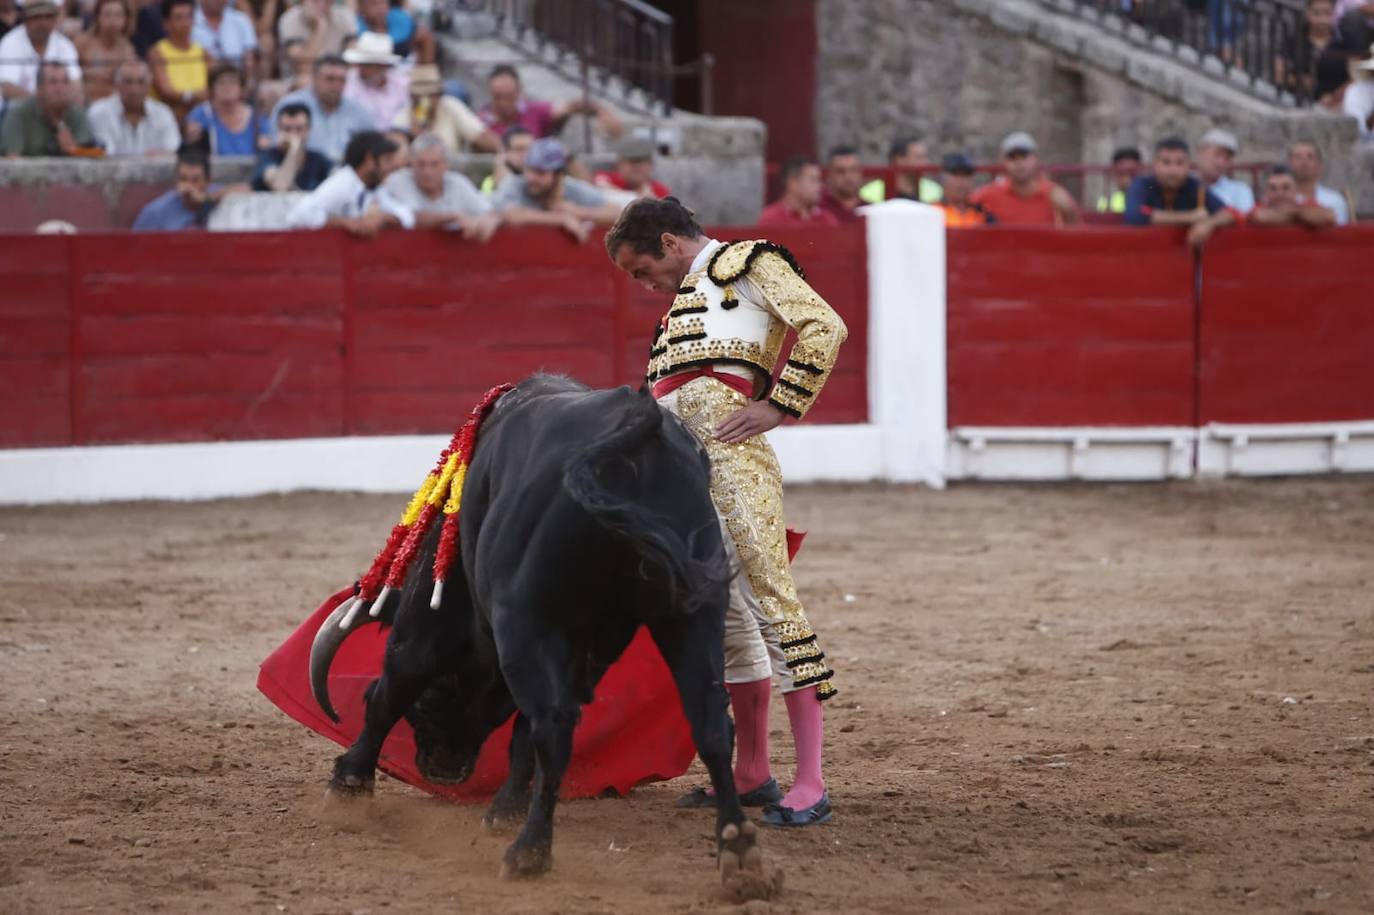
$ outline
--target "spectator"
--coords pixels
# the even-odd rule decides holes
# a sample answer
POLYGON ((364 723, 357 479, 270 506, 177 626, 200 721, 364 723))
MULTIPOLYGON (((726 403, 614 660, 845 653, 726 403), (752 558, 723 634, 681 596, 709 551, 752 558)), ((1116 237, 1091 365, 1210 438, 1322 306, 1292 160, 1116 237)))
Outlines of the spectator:
MULTIPOLYGON (((894 178, 894 187, 890 192, 884 179, 875 179, 862 186, 859 191, 860 198, 869 203, 877 203, 887 199, 907 199, 931 204, 939 202, 943 196, 943 190, 939 182, 925 175, 907 171, 899 171, 894 178)), ((898 137, 889 148, 888 164, 894 167, 908 169, 931 165, 927 145, 916 137, 898 137)))
POLYGON ((592 182, 599 187, 628 193, 635 197, 652 197, 661 199, 670 195, 669 187, 653 178, 654 161, 654 144, 648 139, 633 137, 622 140, 619 146, 614 170, 597 172, 592 182))
POLYGON ((1243 66, 1243 62, 1235 52, 1236 39, 1244 32, 1246 21, 1246 10, 1249 5, 1249 0, 1205 0, 1208 23, 1208 50, 1216 54, 1225 62, 1237 67, 1243 66))
POLYGON ((281 107, 277 115, 275 147, 261 152, 251 185, 253 190, 281 192, 293 190, 313 191, 329 177, 334 164, 319 152, 308 148, 311 116, 309 108, 298 102, 281 107))
POLYGON ((482 181, 481 190, 484 194, 491 195, 495 190, 509 175, 522 175, 525 158, 534 140, 533 134, 526 127, 516 126, 508 129, 502 137, 503 150, 494 158, 493 171, 482 181))
POLYGON ((239 5, 243 12, 248 16, 254 27, 256 36, 258 67, 257 72, 250 75, 250 81, 260 86, 265 81, 271 80, 275 71, 278 49, 276 38, 276 27, 281 15, 279 0, 245 0, 239 5))
POLYGON ((1263 202, 1250 213, 1249 222, 1258 225, 1301 225, 1311 228, 1322 228, 1335 225, 1335 215, 1330 209, 1312 202, 1304 203, 1299 200, 1297 184, 1292 172, 1286 165, 1275 165, 1266 174, 1263 202))
POLYGON ((341 57, 326 56, 314 61, 312 87, 287 94, 276 105, 271 118, 275 122, 282 108, 289 104, 297 103, 305 105, 310 110, 311 120, 310 147, 336 162, 341 161, 348 143, 355 133, 372 129, 372 118, 366 109, 343 96, 348 67, 341 57))
POLYGON ((1354 66, 1362 77, 1345 88, 1342 101, 1342 112, 1356 119, 1361 138, 1367 142, 1374 138, 1374 56, 1354 66))
POLYGON ((1349 78, 1347 63, 1349 53, 1343 47, 1335 27, 1334 0, 1307 0, 1304 21, 1284 53, 1276 54, 1274 61, 1276 83, 1293 92, 1311 96, 1318 104, 1328 108, 1338 104, 1335 97, 1349 78))
POLYGON ((11 105, 0 129, 0 155, 15 157, 71 156, 98 152, 85 112, 74 101, 75 88, 66 65, 60 62, 44 61, 39 68, 35 93, 11 105))
POLYGON ((937 204, 943 211, 946 225, 949 229, 985 225, 995 222, 995 218, 981 205, 973 202, 975 165, 970 158, 962 154, 952 154, 944 157, 941 164, 942 203, 937 204))
POLYGON ((129 37, 133 28, 133 17, 127 0, 96 0, 90 28, 75 39, 83 80, 84 98, 87 104, 109 97, 115 92, 114 82, 115 72, 122 62, 138 59, 129 37))
POLYGON ((1324 168, 1323 156, 1316 143, 1309 140, 1301 140, 1290 145, 1288 157, 1288 166, 1294 176, 1299 204, 1305 205, 1314 203, 1331 211, 1337 225, 1347 225, 1350 220, 1347 202, 1343 194, 1333 188, 1319 184, 1324 168))
POLYGON ((422 25, 400 4, 393 5, 387 0, 357 0, 357 31, 360 36, 368 32, 385 35, 390 38, 394 51, 403 58, 414 56, 415 62, 432 64, 436 62, 436 49, 434 35, 422 25))
POLYGON ((1156 146, 1151 173, 1138 176, 1133 182, 1127 196, 1126 223, 1133 225, 1189 225, 1189 241, 1196 245, 1203 244, 1215 229, 1236 222, 1235 214, 1192 173, 1188 144, 1180 138, 1170 137, 1162 140, 1156 146))
POLYGON ((415 134, 430 133, 438 137, 449 154, 457 155, 471 148, 482 152, 499 152, 500 141, 465 103, 454 97, 446 95, 438 67, 432 64, 419 64, 412 68, 409 79, 409 104, 403 106, 392 122, 392 126, 415 134))
POLYGON ((1227 206, 1243 217, 1255 206, 1253 191, 1249 185, 1228 176, 1238 150, 1238 141, 1232 132, 1213 127, 1205 133, 1199 141, 1196 165, 1204 186, 1227 206))
POLYGON ((1126 207, 1126 194, 1142 163, 1142 158, 1138 149, 1134 147, 1120 147, 1114 151, 1111 161, 1112 169, 1110 179, 1113 185, 1110 194, 1100 196, 1097 201, 1096 208, 1099 213, 1124 214, 1126 207))
POLYGON ((215 61, 234 65, 246 79, 256 75, 258 46, 256 27, 252 18, 229 5, 229 0, 200 0, 193 17, 192 37, 215 61))
POLYGON ((115 72, 114 82, 116 93, 90 105, 88 115, 92 131, 108 156, 172 155, 179 147, 181 139, 174 114, 168 106, 148 97, 151 84, 150 70, 144 62, 135 59, 121 64, 115 72))
POLYGON ((210 161, 202 144, 184 146, 178 150, 175 171, 175 187, 147 204, 139 214, 132 227, 134 231, 181 231, 204 228, 211 212, 229 189, 210 184, 210 161))
POLYGON ((344 52, 343 57, 346 62, 353 65, 348 73, 344 95, 369 112, 374 129, 385 131, 396 119, 409 102, 409 72, 396 66, 402 59, 393 51, 391 37, 373 32, 363 32, 352 47, 344 52))
POLYGON ((412 138, 407 131, 397 128, 389 128, 381 133, 397 146, 397 150, 394 170, 398 170, 409 166, 409 152, 412 138))
POLYGON ((329 0, 302 0, 282 15, 277 27, 279 41, 284 47, 294 40, 302 43, 304 57, 312 61, 323 56, 342 54, 349 40, 357 34, 358 28, 356 16, 344 5, 335 5, 329 0))
POLYGON ((566 175, 568 156, 563 144, 555 138, 543 138, 532 143, 525 160, 523 174, 508 176, 496 190, 494 204, 506 224, 516 225, 550 225, 562 228, 580 242, 586 241, 591 224, 611 224, 617 219, 621 208, 607 203, 603 193, 589 183, 566 175))
POLYGON ((1368 55, 1374 42, 1374 3, 1369 0, 1337 0, 1334 11, 1338 34, 1345 49, 1354 56, 1361 57, 1368 55))
POLYGON ((348 142, 344 155, 344 165, 293 207, 288 216, 288 224, 293 228, 339 227, 358 237, 374 237, 384 228, 399 226, 409 229, 415 226, 415 215, 408 207, 396 200, 382 184, 399 166, 398 146, 378 131, 364 130, 354 135, 348 142))
POLYGON ((152 69, 155 96, 170 106, 183 128, 190 110, 208 99, 208 71, 209 59, 205 48, 192 39, 195 9, 193 0, 160 0, 166 37, 155 44, 148 53, 148 61, 152 69))
POLYGON ((783 191, 779 199, 763 209, 756 223, 760 226, 836 225, 840 222, 831 212, 821 207, 822 187, 822 175, 819 163, 809 157, 797 156, 788 160, 783 164, 781 172, 783 191))
POLYGON ((858 193, 863 180, 861 164, 856 147, 840 144, 829 151, 825 173, 825 186, 820 204, 840 223, 859 220, 857 209, 863 202, 858 193))
POLYGON ((30 0, 24 7, 23 28, 11 28, 0 41, 0 95, 7 102, 29 96, 36 91, 38 69, 43 62, 64 63, 67 67, 70 83, 78 83, 82 77, 77 50, 70 40, 55 30, 58 8, 52 0, 30 0))
POLYGON ((0 38, 19 25, 21 21, 20 10, 15 0, 0 0, 0 38))
POLYGON ((1079 222, 1078 208, 1072 197, 1066 190, 1043 175, 1036 142, 1028 133, 1018 131, 1006 136, 1000 148, 1006 175, 974 192, 972 201, 982 206, 1002 225, 1027 225, 1059 226, 1079 222))
POLYGON ((624 126, 611 110, 590 100, 579 99, 557 103, 527 99, 523 97, 519 75, 510 65, 499 65, 492 70, 488 79, 489 103, 478 111, 479 116, 490 129, 503 135, 511 127, 520 126, 530 131, 534 140, 557 134, 569 117, 575 114, 584 114, 596 118, 599 129, 611 139, 619 138, 624 126))
POLYGON ((234 64, 222 63, 216 65, 210 77, 210 99, 191 111, 187 119, 187 141, 194 142, 204 135, 208 135, 212 155, 235 156, 254 156, 270 144, 270 128, 267 120, 243 100, 246 88, 243 73, 234 64))
POLYGON ((445 144, 435 134, 423 133, 411 145, 411 163, 409 167, 395 172, 385 182, 386 189, 399 201, 416 213, 416 227, 423 228, 439 226, 461 230, 467 239, 483 242, 488 241, 502 220, 492 210, 492 204, 466 176, 449 170, 445 144))

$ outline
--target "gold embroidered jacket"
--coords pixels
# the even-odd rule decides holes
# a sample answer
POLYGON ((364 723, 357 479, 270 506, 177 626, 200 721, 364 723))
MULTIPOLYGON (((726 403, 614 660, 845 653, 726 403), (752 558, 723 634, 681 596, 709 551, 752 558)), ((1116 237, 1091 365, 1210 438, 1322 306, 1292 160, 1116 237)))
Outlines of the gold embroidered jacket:
POLYGON ((751 367, 760 379, 771 379, 788 327, 799 336, 771 393, 765 380, 757 396, 767 393, 769 402, 787 414, 800 418, 809 410, 832 371, 847 330, 841 318, 807 283, 800 267, 787 249, 761 239, 724 244, 711 257, 705 269, 688 275, 658 329, 651 350, 646 380, 651 383, 691 367, 721 363, 751 367))

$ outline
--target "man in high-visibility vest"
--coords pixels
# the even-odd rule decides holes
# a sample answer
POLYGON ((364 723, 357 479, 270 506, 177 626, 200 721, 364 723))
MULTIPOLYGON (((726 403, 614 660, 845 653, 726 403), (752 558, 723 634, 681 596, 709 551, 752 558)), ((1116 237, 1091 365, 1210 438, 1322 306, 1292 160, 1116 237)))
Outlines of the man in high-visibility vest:
POLYGON ((1113 153, 1110 180, 1112 187, 1110 193, 1099 196, 1096 205, 1097 212, 1101 213, 1124 214, 1126 210, 1126 195, 1133 179, 1140 169, 1142 159, 1139 150, 1134 147, 1120 147, 1113 153))

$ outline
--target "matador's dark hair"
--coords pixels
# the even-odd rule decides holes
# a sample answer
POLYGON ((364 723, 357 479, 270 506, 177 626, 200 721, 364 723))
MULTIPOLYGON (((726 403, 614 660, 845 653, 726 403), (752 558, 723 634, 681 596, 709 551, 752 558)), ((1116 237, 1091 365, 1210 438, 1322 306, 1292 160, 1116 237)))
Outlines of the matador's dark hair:
POLYGON ((613 260, 622 246, 629 245, 635 254, 647 254, 657 257, 663 257, 662 234, 667 233, 686 238, 697 238, 703 234, 693 212, 687 208, 675 197, 670 196, 662 199, 642 198, 634 201, 625 207, 617 221, 607 233, 605 239, 607 253, 613 260))

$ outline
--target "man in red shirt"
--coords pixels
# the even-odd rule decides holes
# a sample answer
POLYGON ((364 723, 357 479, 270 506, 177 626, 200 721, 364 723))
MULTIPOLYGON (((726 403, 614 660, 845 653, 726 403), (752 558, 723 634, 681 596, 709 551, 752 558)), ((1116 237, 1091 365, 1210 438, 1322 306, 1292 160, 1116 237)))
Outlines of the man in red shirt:
POLYGON ((615 170, 597 172, 593 181, 598 186, 628 192, 638 197, 653 197, 661 199, 669 196, 671 192, 667 186, 653 178, 653 166, 654 146, 649 139, 631 137, 620 144, 615 170))
POLYGON ((1017 131, 1007 136, 1000 146, 1006 175, 977 190, 971 200, 990 213, 999 225, 1026 225, 1061 226, 1079 222, 1078 206, 1066 190, 1043 175, 1035 141, 1028 133, 1017 131))
POLYGON ((856 208, 865 203, 860 197, 859 191, 863 182, 862 165, 856 147, 841 144, 831 149, 827 159, 825 179, 825 190, 819 204, 840 222, 853 222, 860 218, 856 208))
POLYGON ((807 157, 799 156, 788 160, 782 167, 783 192, 781 197, 762 211, 757 224, 763 226, 835 225, 839 222, 833 214, 820 206, 822 190, 821 170, 819 164, 807 157))

